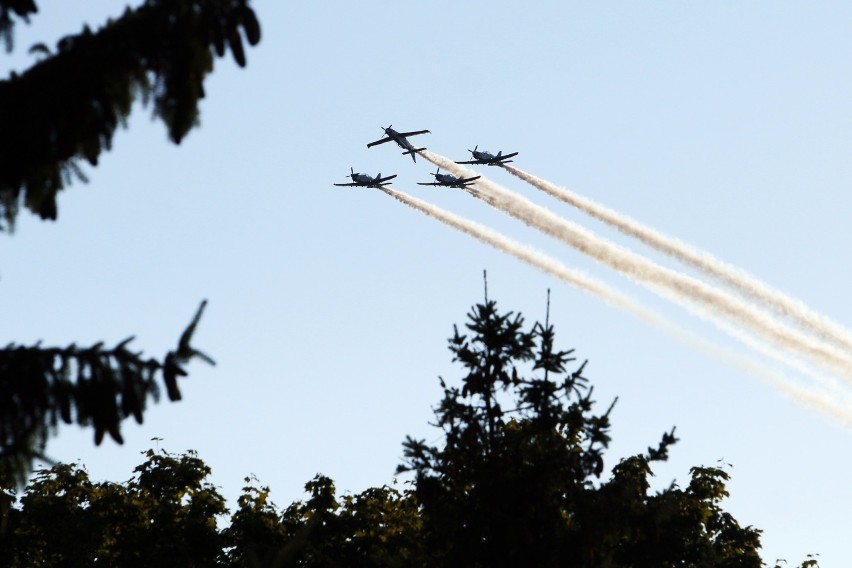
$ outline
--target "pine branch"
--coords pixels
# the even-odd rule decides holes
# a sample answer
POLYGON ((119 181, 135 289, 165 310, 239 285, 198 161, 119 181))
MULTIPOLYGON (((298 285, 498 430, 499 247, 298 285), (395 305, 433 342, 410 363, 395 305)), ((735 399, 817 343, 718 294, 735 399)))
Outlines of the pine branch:
POLYGON ((123 443, 120 427, 122 421, 131 416, 141 425, 148 399, 158 400, 160 391, 156 381, 157 375, 161 375, 171 401, 181 400, 176 377, 188 375, 182 366, 196 357, 214 365, 212 359, 190 346, 191 338, 206 304, 205 300, 181 337, 176 349, 167 353, 161 361, 129 350, 131 336, 112 348, 105 348, 102 342, 86 348, 76 346, 44 348, 37 344, 31 347, 10 345, 0 351, 0 483, 12 479, 21 483, 33 460, 41 457, 49 435, 54 432, 60 422, 94 428, 94 442, 99 446, 106 433, 119 444, 123 443))
MULTIPOLYGON (((198 101, 204 96, 203 80, 213 68, 214 55, 222 56, 229 50, 240 67, 246 64, 243 36, 251 46, 260 41, 260 24, 246 0, 147 0, 143 5, 93 32, 86 27, 81 33, 64 37, 58 42, 56 52, 35 64, 24 73, 0 82, 0 133, 0 230, 12 229, 21 199, 27 208, 44 219, 55 219, 57 215, 56 194, 75 177, 80 177, 79 161, 84 160, 96 166, 101 152, 110 148, 116 127, 124 124, 136 99, 153 102, 154 114, 166 124, 170 139, 178 144, 199 119, 198 101)), ((2 0, 0 7, 9 6, 9 0, 2 0)))

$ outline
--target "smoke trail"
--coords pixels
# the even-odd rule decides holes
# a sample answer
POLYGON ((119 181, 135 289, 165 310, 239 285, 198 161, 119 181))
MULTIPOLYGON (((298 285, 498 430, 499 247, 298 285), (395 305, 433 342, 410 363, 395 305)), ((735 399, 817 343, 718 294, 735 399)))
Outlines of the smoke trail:
POLYGON ((751 359, 724 349, 680 327, 605 284, 570 268, 546 255, 531 248, 523 246, 508 238, 479 224, 455 215, 426 202, 384 186, 382 191, 401 202, 524 262, 598 297, 609 304, 624 309, 647 322, 662 328, 690 344, 767 381, 786 395, 809 407, 852 427, 852 412, 825 394, 802 388, 786 377, 751 359))
POLYGON ((381 190, 401 202, 481 241, 492 246, 564 281, 592 294, 617 307, 628 310, 649 323, 660 325, 663 320, 653 312, 641 306, 631 299, 601 282, 572 269, 544 254, 529 247, 524 246, 502 235, 475 222, 458 216, 422 200, 387 187, 382 187, 381 190))
MULTIPOLYGON (((675 294, 666 297, 691 309, 691 303, 682 301, 684 297, 711 307, 782 346, 796 350, 831 368, 852 380, 852 360, 832 347, 772 320, 758 310, 731 296, 700 281, 659 265, 645 258, 617 246, 484 178, 480 177, 475 183, 476 190, 474 194, 495 207, 552 236, 658 292, 661 287, 675 294)), ((424 158, 456 175, 470 176, 470 171, 428 151, 422 151, 424 158)))
POLYGON ((631 236, 656 249, 698 269, 749 297, 770 307, 776 312, 823 338, 852 352, 852 333, 827 317, 814 311, 803 303, 784 294, 738 268, 729 265, 706 253, 648 227, 631 218, 620 214, 589 199, 511 166, 504 166, 505 170, 550 195, 631 236))
MULTIPOLYGON (((782 351, 772 348, 754 338, 737 327, 729 324, 712 313, 703 309, 694 303, 685 307, 703 320, 711 322, 726 333, 753 349, 766 355, 799 372, 812 378, 830 390, 836 395, 848 400, 848 392, 840 388, 836 381, 816 371, 797 358, 791 357, 782 351)), ((424 157, 440 167, 459 176, 472 177, 477 174, 473 170, 461 166, 444 157, 431 153, 424 157)), ((680 297, 672 297, 670 288, 652 284, 647 284, 659 295, 683 305, 680 297)), ((467 189, 468 193, 481 199, 489 200, 473 187, 467 189)), ((526 173, 508 166, 502 166, 506 169, 511 169, 513 173, 526 173)), ((545 184, 549 182, 535 178, 537 180, 545 184)), ((497 185, 484 180, 492 186, 497 185)), ((532 181, 522 177, 526 181, 533 183, 532 181)), ((525 175, 534 178, 529 173, 525 175)), ((613 211, 612 216, 618 216, 613 211)), ((850 371, 843 369, 846 374, 850 371)))

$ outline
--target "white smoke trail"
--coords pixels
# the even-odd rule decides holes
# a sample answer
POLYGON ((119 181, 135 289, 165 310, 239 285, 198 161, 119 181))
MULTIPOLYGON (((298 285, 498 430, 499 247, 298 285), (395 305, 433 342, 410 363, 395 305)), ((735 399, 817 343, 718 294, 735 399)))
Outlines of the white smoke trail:
POLYGON ((661 328, 684 341, 768 382, 784 394, 803 404, 848 426, 852 426, 852 412, 849 407, 837 403, 835 399, 823 393, 803 388, 787 377, 753 360, 720 347, 680 327, 605 284, 570 268, 546 255, 529 247, 523 246, 508 238, 475 222, 465 219, 424 201, 384 186, 382 191, 401 202, 524 262, 598 297, 607 303, 626 310, 645 321, 661 328))
MULTIPOLYGON (((617 246, 484 178, 475 181, 476 190, 472 193, 495 207, 504 211, 641 283, 658 293, 663 289, 675 294, 666 294, 667 298, 691 309, 692 305, 683 298, 703 304, 750 328, 759 334, 784 347, 798 351, 820 364, 829 367, 852 382, 852 359, 836 349, 773 320, 758 310, 731 296, 700 281, 659 265, 646 258, 617 246)), ((423 150, 424 158, 456 175, 470 176, 471 171, 455 164, 447 158, 423 150)))
MULTIPOLYGON (((726 333, 751 348, 815 380, 830 391, 835 397, 843 399, 844 403, 849 404, 850 395, 847 389, 841 388, 835 380, 816 371, 809 365, 794 357, 789 356, 783 351, 770 347, 739 328, 718 317, 714 313, 703 308, 697 302, 686 306, 689 310, 702 319, 711 322, 726 333)), ((647 284, 659 295, 681 304, 680 298, 672 296, 671 292, 668 288, 655 284, 647 284)), ((456 175, 471 177, 474 172, 462 168, 456 175)), ((487 200, 476 189, 468 188, 468 192, 477 197, 487 200)), ((722 350, 715 354, 722 358, 731 361, 730 357, 722 350)), ((715 345, 704 348, 712 352, 716 351, 715 345)), ((666 327, 667 324, 661 324, 650 319, 647 321, 666 327)), ((675 326, 681 335, 688 333, 675 326)), ((705 340, 695 338, 692 343, 698 343, 705 340)), ((450 171, 447 163, 440 166, 450 171)), ((748 368, 748 363, 738 365, 744 368, 748 368)), ((597 280, 595 286, 605 286, 597 280)), ((609 294, 618 294, 614 290, 610 290, 609 294)), ((571 282, 579 286, 583 287, 578 282, 571 282)), ((440 157, 432 155, 437 161, 440 157)), ((624 305, 626 309, 632 309, 624 305)), ((660 319, 654 314, 654 318, 660 319)))
POLYGON ((511 166, 504 166, 505 170, 550 195, 631 236, 656 249, 698 269, 754 300, 761 302, 783 316, 823 338, 852 352, 852 332, 825 316, 816 312, 800 301, 786 295, 740 269, 727 264, 707 253, 646 226, 631 218, 616 212, 589 199, 511 166))
POLYGON ((660 325, 663 320, 653 312, 641 306, 628 297, 618 292, 602 282, 591 278, 578 271, 571 269, 541 252, 522 245, 476 222, 465 219, 422 200, 387 187, 382 187, 381 190, 401 202, 477 239, 519 259, 564 281, 592 294, 617 307, 625 309, 649 323, 660 325))

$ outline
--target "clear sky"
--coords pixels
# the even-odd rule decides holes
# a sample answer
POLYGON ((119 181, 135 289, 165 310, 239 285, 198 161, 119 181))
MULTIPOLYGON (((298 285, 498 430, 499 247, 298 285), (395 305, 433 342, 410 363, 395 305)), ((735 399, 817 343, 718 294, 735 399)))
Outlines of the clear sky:
MULTIPOLYGON (((406 434, 438 441, 440 433, 427 425, 440 394, 438 375, 457 382, 462 371, 451 363, 445 340, 483 294, 482 271, 488 270, 489 297, 533 321, 544 318, 548 287, 558 346, 577 349, 602 410, 617 396, 608 466, 655 443, 674 425, 681 440, 667 464, 656 468, 658 487, 688 480, 690 466, 731 464, 728 508, 742 524, 763 528, 764 558, 798 561, 815 552, 825 567, 849 565, 847 508, 852 506, 850 429, 784 396, 767 384, 630 315, 418 213, 375 190, 334 188, 350 171, 399 175, 393 186, 491 227, 610 284, 691 330, 730 348, 748 352, 713 328, 616 273, 457 190, 418 187, 435 169, 420 157, 415 165, 392 144, 366 149, 389 123, 402 130, 431 129, 415 142, 459 161, 470 147, 519 152, 515 166, 570 189, 739 266, 847 326, 852 326, 852 227, 852 5, 845 2, 537 2, 283 2, 255 1, 264 36, 243 70, 224 58, 207 81, 200 126, 178 147, 168 142, 164 128, 140 104, 97 168, 85 167, 92 182, 69 187, 59 198, 59 222, 46 224, 22 212, 15 235, 0 237, 0 342, 115 343, 134 333, 136 347, 159 357, 172 347, 202 298, 210 301, 194 342, 219 362, 214 368, 194 363, 180 403, 155 405, 142 428, 126 422, 124 446, 93 447, 91 432, 65 427, 47 449, 56 460, 82 460, 96 479, 127 480, 156 435, 168 451, 198 450, 225 496, 234 500, 247 474, 255 474, 282 507, 302 496, 303 484, 320 471, 336 480, 339 490, 352 492, 391 482, 406 434)), ((17 50, 0 65, 2 75, 30 64, 29 45, 99 24, 122 9, 103 0, 78 8, 44 2, 32 25, 16 28, 17 50)), ((657 254, 501 171, 487 170, 487 177, 622 245, 674 267, 657 254)))

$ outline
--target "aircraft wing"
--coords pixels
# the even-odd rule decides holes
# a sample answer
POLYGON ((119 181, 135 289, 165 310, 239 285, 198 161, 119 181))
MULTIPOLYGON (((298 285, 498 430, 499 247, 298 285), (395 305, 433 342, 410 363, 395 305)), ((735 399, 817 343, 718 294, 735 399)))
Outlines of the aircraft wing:
POLYGON ((519 154, 518 153, 518 152, 508 154, 500 156, 498 161, 503 161, 507 159, 511 158, 519 154))
POLYGON ((478 179, 482 176, 474 176, 476 177, 467 178, 458 180, 457 183, 464 184, 466 184, 478 179))
POLYGON ((393 175, 381 178, 376 181, 377 182, 375 183, 380 185, 389 180, 396 178, 398 176, 395 174, 393 175))
POLYGON ((428 186, 438 186, 449 187, 447 184, 436 182, 418 182, 417 185, 428 186))
POLYGON ((386 183, 348 183, 332 184, 339 187, 353 187, 376 188, 380 188, 391 184, 388 182, 386 183))
POLYGON ((389 136, 384 138, 367 144, 367 148, 377 145, 385 143, 392 140, 389 136))
POLYGON ((473 160, 469 161, 458 161, 453 163, 460 164, 466 164, 481 165, 486 163, 488 163, 480 160, 473 160))
POLYGON ((429 130, 419 130, 421 131, 417 131, 402 133, 401 132, 399 136, 406 137, 427 133, 431 133, 430 132, 429 130))

